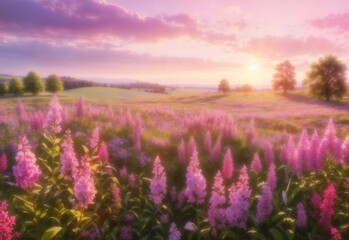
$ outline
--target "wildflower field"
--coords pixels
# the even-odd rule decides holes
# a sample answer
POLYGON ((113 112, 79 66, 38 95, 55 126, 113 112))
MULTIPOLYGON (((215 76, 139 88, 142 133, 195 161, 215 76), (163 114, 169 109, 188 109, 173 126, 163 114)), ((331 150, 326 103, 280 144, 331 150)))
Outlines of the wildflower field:
POLYGON ((183 96, 164 98, 163 103, 150 100, 132 103, 89 101, 82 98, 60 97, 23 98, 19 100, 4 99, 0 107, 0 239, 87 239, 91 240, 106 239, 169 239, 173 240, 186 239, 334 239, 349 239, 349 147, 347 105, 323 104, 292 95, 280 96, 276 94, 257 92, 247 96, 227 95, 209 93, 196 96, 183 96), (263 102, 252 98, 260 95, 263 102))

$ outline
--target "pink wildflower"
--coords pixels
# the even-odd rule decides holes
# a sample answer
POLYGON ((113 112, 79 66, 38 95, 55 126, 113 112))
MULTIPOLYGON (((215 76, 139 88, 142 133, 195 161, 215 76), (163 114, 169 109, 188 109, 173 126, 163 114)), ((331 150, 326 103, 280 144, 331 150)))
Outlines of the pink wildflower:
POLYGON ((274 191, 277 186, 277 182, 275 170, 275 165, 273 164, 271 165, 270 165, 267 178, 267 184, 270 188, 271 191, 274 191))
POLYGON ((63 153, 60 157, 61 165, 61 174, 67 178, 71 178, 75 176, 77 169, 78 163, 74 149, 73 142, 72 137, 71 139, 71 134, 70 130, 67 130, 65 134, 64 139, 62 145, 63 153))
POLYGON ((84 116, 85 108, 84 101, 82 97, 80 97, 76 105, 76 114, 78 119, 82 119, 84 116))
MULTIPOLYGON (((313 134, 309 143, 309 147, 307 156, 307 160, 305 162, 305 169, 309 171, 311 171, 316 169, 319 167, 318 164, 318 153, 320 142, 320 140, 316 130, 315 130, 313 134)), ((320 170, 319 168, 318 170, 320 170)))
POLYGON ((188 158, 190 159, 195 151, 197 151, 196 143, 194 138, 192 135, 189 140, 187 150, 188 158))
POLYGON ((247 171, 247 167, 243 166, 240 172, 239 179, 237 184, 232 186, 229 191, 230 191, 229 197, 230 199, 229 206, 226 211, 226 218, 229 224, 233 227, 245 228, 248 217, 249 211, 249 203, 251 192, 249 185, 249 177, 247 171))
POLYGON ((154 161, 153 165, 153 169, 152 174, 153 172, 153 177, 152 181, 150 185, 150 196, 152 200, 155 204, 161 204, 166 194, 167 182, 166 178, 166 174, 162 165, 161 164, 160 158, 157 156, 154 161))
POLYGON ((272 144, 268 141, 264 144, 264 159, 267 166, 271 166, 269 165, 274 164, 274 153, 272 144))
POLYGON ((24 189, 29 189, 33 187, 38 181, 41 174, 39 167, 36 163, 36 158, 34 154, 31 150, 29 143, 25 135, 20 136, 20 142, 18 145, 18 152, 16 156, 16 164, 13 168, 13 173, 16 179, 17 186, 24 189))
POLYGON ((219 136, 215 144, 211 150, 210 156, 210 160, 211 162, 215 162, 217 161, 221 151, 221 136, 219 136))
POLYGON ((224 227, 225 223, 225 213, 224 204, 226 203, 225 192, 223 184, 223 179, 221 173, 220 174, 219 170, 215 176, 214 183, 212 190, 212 193, 209 204, 208 213, 208 221, 211 226, 213 236, 216 236, 217 230, 221 229, 224 227))
POLYGON ((250 168, 251 170, 256 172, 259 173, 262 169, 261 160, 260 162, 259 154, 257 153, 255 153, 253 159, 251 163, 251 167, 250 168))
POLYGON ((91 148, 93 149, 97 147, 99 143, 100 139, 100 132, 99 127, 95 127, 92 133, 89 143, 91 148))
POLYGON ((224 158, 222 166, 222 175, 224 179, 229 180, 232 178, 233 172, 233 159, 232 157, 230 148, 228 148, 224 157, 224 158))
POLYGON ((207 152, 210 152, 211 150, 212 144, 212 140, 211 133, 208 129, 205 135, 204 142, 204 147, 207 152))
POLYGON ((0 160, 0 173, 2 173, 6 171, 7 167, 7 158, 5 153, 2 153, 0 160))
POLYGON ((191 159, 189 165, 187 169, 186 178, 186 182, 185 195, 188 199, 189 202, 193 204, 203 204, 205 200, 206 192, 206 180, 204 176, 203 176, 200 168, 199 167, 199 163, 198 154, 195 150, 191 159))
POLYGON ((247 132, 247 141, 251 149, 252 148, 255 146, 256 138, 256 131, 254 121, 254 119, 251 119, 247 132))
POLYGON ((106 142, 102 142, 100 146, 98 154, 99 158, 99 159, 101 162, 105 162, 105 163, 109 162, 109 155, 107 147, 108 146, 104 143, 106 142))
POLYGON ((92 176, 91 171, 89 164, 89 162, 85 157, 81 159, 81 165, 78 174, 74 179, 74 194, 77 200, 76 208, 77 207, 82 208, 86 208, 95 201, 94 200, 94 199, 97 192, 96 192, 94 180, 92 176))
POLYGON ((181 238, 181 234, 179 230, 178 231, 177 227, 175 223, 172 223, 170 227, 169 236, 169 238, 167 239, 172 240, 180 240, 181 238))
POLYGON ((256 215, 257 223, 260 224, 267 222, 270 215, 272 211, 272 193, 270 187, 267 185, 265 185, 262 190, 262 194, 258 201, 257 206, 257 213, 256 215))
POLYGON ((16 219, 14 216, 10 216, 8 210, 8 206, 6 202, 5 201, 1 201, 0 204, 0 239, 3 240, 10 240, 16 237, 19 237, 20 235, 19 233, 15 232, 14 231, 15 223, 16 219))
POLYGON ((337 228, 333 227, 331 227, 331 240, 342 240, 342 236, 341 235, 337 228))
POLYGON ((298 228, 302 228, 306 227, 307 223, 307 216, 304 206, 300 201, 297 205, 297 210, 296 225, 298 228))
POLYGON ((336 195, 336 190, 334 186, 331 182, 329 182, 327 187, 324 192, 323 196, 323 200, 320 206, 320 222, 323 227, 327 229, 330 229, 332 225, 332 218, 334 214, 334 203, 336 195))
POLYGON ((44 124, 44 129, 51 128, 54 133, 60 133, 61 131, 61 125, 62 119, 61 114, 62 108, 59 102, 56 94, 55 93, 52 97, 50 104, 50 108, 47 115, 44 124))
POLYGON ((179 145, 178 146, 178 160, 181 165, 184 165, 186 161, 186 155, 185 144, 183 139, 181 139, 181 141, 179 145))

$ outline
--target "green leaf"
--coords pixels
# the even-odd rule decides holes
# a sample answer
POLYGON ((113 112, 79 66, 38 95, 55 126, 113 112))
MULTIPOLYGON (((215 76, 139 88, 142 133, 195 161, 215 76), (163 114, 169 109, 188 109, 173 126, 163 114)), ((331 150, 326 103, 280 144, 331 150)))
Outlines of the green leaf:
POLYGON ((56 226, 57 227, 52 227, 46 230, 43 234, 41 238, 41 240, 50 240, 54 238, 62 229, 62 227, 56 226))
POLYGON ((269 231, 273 237, 274 240, 282 240, 284 239, 282 233, 280 233, 280 231, 275 228, 270 229, 269 231))

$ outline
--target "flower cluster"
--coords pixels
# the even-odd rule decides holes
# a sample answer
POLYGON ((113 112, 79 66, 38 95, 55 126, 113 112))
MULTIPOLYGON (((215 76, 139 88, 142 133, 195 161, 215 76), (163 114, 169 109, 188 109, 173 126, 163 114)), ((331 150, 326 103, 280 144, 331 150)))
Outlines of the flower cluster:
POLYGON ((199 165, 198 152, 194 151, 189 164, 186 175, 186 185, 185 194, 188 199, 189 202, 193 204, 203 204, 205 200, 206 192, 206 180, 204 176, 203 176, 200 167, 199 169, 199 165))
POLYGON ((0 239, 3 240, 10 240, 14 238, 15 237, 19 237, 20 234, 14 231, 15 223, 16 219, 14 216, 10 216, 8 210, 8 206, 6 202, 5 201, 1 201, 0 204, 0 239))
POLYGON ((25 135, 20 136, 20 141, 18 145, 18 152, 16 156, 16 164, 13 168, 13 174, 15 177, 17 186, 24 189, 29 189, 33 187, 38 181, 41 175, 41 171, 36 163, 36 158, 34 154, 31 150, 29 143, 25 135))
POLYGON ((164 169, 162 165, 159 157, 156 157, 154 161, 152 174, 153 172, 153 177, 152 181, 150 185, 150 196, 152 200, 155 204, 161 204, 166 193, 166 189, 167 185, 166 176, 164 169))

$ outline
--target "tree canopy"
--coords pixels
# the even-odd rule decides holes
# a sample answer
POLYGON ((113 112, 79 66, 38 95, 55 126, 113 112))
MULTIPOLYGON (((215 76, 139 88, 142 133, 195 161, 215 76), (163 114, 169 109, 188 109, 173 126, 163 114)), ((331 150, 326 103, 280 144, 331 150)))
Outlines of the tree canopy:
POLYGON ((24 87, 21 79, 17 78, 12 78, 9 83, 9 93, 13 94, 18 95, 23 93, 24 87))
POLYGON ((24 84, 24 88, 25 92, 28 92, 34 94, 32 95, 36 95, 39 93, 44 91, 45 90, 45 86, 40 76, 36 73, 32 71, 27 74, 27 75, 23 80, 24 84))
POLYGON ((294 90, 295 88, 296 83, 295 76, 294 67, 289 61, 285 61, 283 62, 278 64, 275 68, 275 73, 273 76, 273 90, 277 90, 281 88, 286 94, 288 90, 294 90))
POLYGON ((47 78, 46 83, 46 89, 48 92, 55 93, 62 91, 63 91, 63 83, 61 79, 56 75, 51 75, 47 78))
POLYGON ((303 82, 305 86, 308 86, 311 94, 312 95, 319 98, 325 98, 327 102, 333 97, 340 99, 343 97, 347 90, 346 83, 346 65, 342 62, 336 57, 332 55, 328 55, 321 58, 316 62, 311 65, 310 70, 306 73, 306 78, 303 82))
POLYGON ((218 91, 225 93, 230 91, 230 87, 229 83, 226 79, 222 79, 219 84, 218 89, 218 91))
POLYGON ((4 94, 8 93, 8 85, 6 83, 2 82, 0 84, 0 95, 6 95, 4 94))

